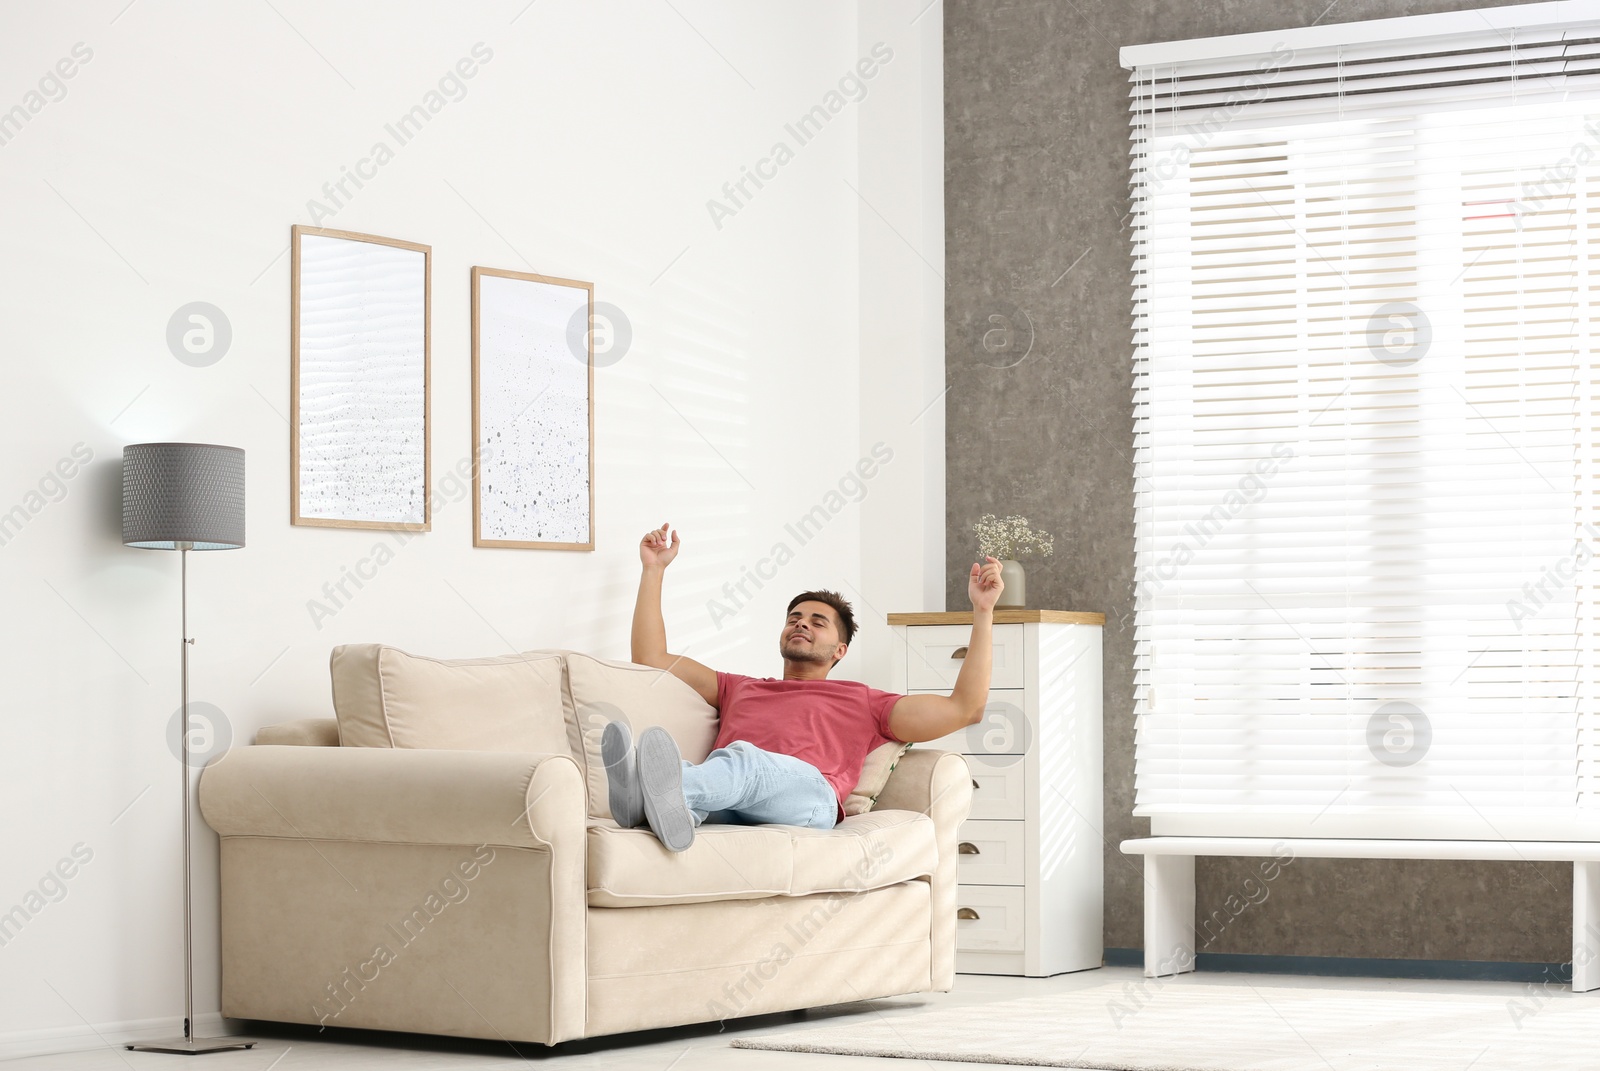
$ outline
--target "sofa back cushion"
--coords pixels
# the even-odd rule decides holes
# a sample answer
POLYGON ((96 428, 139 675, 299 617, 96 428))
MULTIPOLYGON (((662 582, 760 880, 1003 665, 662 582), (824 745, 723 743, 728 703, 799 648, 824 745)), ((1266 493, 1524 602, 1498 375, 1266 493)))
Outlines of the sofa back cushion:
POLYGON ((564 716, 561 656, 537 652, 495 657, 448 660, 417 656, 379 643, 336 646, 331 655, 333 698, 341 746, 533 752, 547 754, 572 754, 564 716))
POLYGON ((661 726, 673 737, 684 759, 695 763, 702 762, 713 746, 718 726, 717 711, 700 697, 690 686, 668 672, 629 662, 603 660, 577 651, 566 651, 569 747, 574 756, 584 756, 591 817, 611 818, 607 796, 607 779, 600 751, 600 738, 607 721, 624 719, 636 740, 646 727, 661 726))

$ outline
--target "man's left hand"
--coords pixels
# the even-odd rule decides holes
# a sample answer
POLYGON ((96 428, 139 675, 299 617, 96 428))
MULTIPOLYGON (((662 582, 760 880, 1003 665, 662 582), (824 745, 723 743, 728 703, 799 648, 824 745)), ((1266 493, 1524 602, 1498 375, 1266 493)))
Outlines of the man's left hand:
POLYGON ((1004 587, 1001 577, 1001 563, 992 557, 987 557, 984 564, 975 563, 970 567, 968 592, 974 611, 992 611, 1004 587))

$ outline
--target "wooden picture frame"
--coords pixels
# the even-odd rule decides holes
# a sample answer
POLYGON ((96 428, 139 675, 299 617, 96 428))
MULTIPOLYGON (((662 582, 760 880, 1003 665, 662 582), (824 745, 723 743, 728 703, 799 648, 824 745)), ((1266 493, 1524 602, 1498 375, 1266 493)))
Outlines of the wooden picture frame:
POLYGON ((472 429, 474 546, 585 551, 594 551, 594 426, 593 283, 474 265, 471 271, 472 309, 472 429), (580 437, 584 445, 581 462, 567 459, 576 456, 580 437))
POLYGON ((413 531, 431 531, 431 246, 372 235, 294 225, 291 230, 291 382, 290 387, 291 525, 413 531))

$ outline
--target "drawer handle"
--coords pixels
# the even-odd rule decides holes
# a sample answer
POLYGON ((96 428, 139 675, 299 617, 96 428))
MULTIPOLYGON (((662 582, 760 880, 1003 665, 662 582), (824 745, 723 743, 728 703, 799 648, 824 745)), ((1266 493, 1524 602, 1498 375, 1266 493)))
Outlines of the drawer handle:
POLYGON ((964 645, 954 649, 951 654, 951 659, 956 660, 964 659, 967 655, 969 650, 968 646, 964 645))
POLYGON ((967 907, 963 907, 958 909, 956 916, 958 920, 979 920, 980 916, 978 912, 973 909, 967 907))
POLYGON ((960 842, 958 845, 958 855, 977 855, 981 854, 977 846, 969 842, 960 842))

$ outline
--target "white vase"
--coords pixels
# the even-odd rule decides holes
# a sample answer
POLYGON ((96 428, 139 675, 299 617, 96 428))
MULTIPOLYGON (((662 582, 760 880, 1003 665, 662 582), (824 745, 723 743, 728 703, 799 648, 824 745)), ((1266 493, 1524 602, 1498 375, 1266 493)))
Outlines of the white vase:
POLYGON ((1015 560, 1006 559, 1001 561, 1001 579, 1004 587, 996 604, 996 609, 1023 609, 1026 604, 1026 579, 1024 569, 1021 563, 1015 560))

